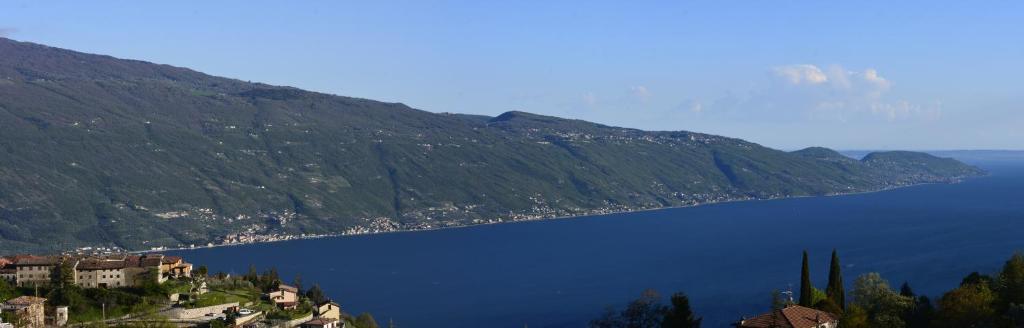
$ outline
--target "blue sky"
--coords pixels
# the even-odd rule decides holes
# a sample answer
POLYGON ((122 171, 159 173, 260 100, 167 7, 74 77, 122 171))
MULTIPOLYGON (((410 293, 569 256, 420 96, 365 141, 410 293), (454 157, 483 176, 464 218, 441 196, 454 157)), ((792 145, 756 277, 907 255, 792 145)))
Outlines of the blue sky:
POLYGON ((68 2, 6 1, 0 4, 0 36, 70 49, 187 67, 212 74, 344 95, 404 103, 423 110, 494 115, 513 109, 644 129, 697 131, 738 137, 785 150, 817 145, 843 149, 1024 149, 1024 2, 796 1, 693 2, 511 1, 308 2, 300 5, 253 1, 161 2, 68 2))

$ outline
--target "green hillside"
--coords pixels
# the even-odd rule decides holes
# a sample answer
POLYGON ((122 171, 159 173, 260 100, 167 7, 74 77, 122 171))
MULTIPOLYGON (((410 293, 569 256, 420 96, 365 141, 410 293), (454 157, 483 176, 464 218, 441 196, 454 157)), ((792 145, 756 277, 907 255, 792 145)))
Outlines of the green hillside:
POLYGON ((858 162, 823 148, 790 153, 731 138, 688 132, 650 132, 512 111, 496 117, 429 113, 400 104, 331 95, 211 76, 183 68, 81 53, 0 38, 0 230, 0 249, 7 252, 107 245, 132 249, 209 243, 245 236, 324 234, 430 228, 489 222, 686 205, 726 200, 846 193, 926 182, 950 182, 982 173, 977 169, 952 160, 919 153, 897 152, 873 154, 858 162))

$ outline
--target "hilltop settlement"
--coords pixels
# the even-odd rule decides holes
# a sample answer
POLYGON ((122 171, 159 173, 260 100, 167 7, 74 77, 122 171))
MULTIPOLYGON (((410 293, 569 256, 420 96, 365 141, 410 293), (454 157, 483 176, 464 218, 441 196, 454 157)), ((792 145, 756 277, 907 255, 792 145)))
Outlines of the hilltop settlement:
POLYGON ((58 327, 65 326, 88 327, 121 326, 172 327, 295 327, 312 328, 377 327, 372 317, 366 314, 354 317, 344 312, 339 304, 326 297, 317 284, 304 290, 298 276, 290 285, 284 284, 274 268, 259 273, 252 267, 246 275, 234 276, 224 273, 208 274, 205 266, 195 267, 181 257, 158 254, 120 254, 17 255, 0 257, 0 327, 58 327))

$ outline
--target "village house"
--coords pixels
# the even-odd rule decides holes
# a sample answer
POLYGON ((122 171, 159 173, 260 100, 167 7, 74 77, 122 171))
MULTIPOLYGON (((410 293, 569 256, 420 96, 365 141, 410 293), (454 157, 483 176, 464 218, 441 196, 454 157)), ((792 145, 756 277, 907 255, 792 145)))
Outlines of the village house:
POLYGON ((314 316, 317 318, 324 318, 328 319, 341 320, 341 310, 340 305, 332 301, 327 301, 322 304, 318 305, 314 310, 314 316))
POLYGON ((61 258, 54 256, 29 256, 17 256, 13 259, 16 275, 15 280, 15 284, 20 287, 47 286, 51 281, 51 275, 55 267, 61 262, 61 258))
POLYGON ((295 309, 298 305, 298 289, 295 287, 282 284, 278 286, 277 290, 267 293, 266 297, 276 306, 285 310, 295 309))
POLYGON ((40 328, 44 327, 45 321, 44 310, 45 298, 30 296, 20 296, 6 301, 0 305, 0 311, 15 313, 20 322, 15 322, 15 326, 19 327, 36 328, 40 328))
POLYGON ((791 305, 781 309, 776 310, 747 319, 744 319, 733 325, 738 328, 836 328, 838 325, 838 316, 830 313, 797 305, 791 305))
POLYGON ((167 277, 172 278, 191 277, 191 273, 193 266, 191 263, 184 262, 182 258, 178 256, 166 256, 162 258, 161 270, 167 277))
POLYGON ((123 287, 129 286, 127 275, 125 273, 126 264, 124 260, 95 259, 87 259, 79 262, 76 271, 77 284, 82 287, 87 288, 100 288, 123 287))
POLYGON ((305 328, 344 328, 345 324, 339 320, 334 319, 322 318, 317 318, 303 323, 298 327, 305 328))
POLYGON ((162 264, 164 256, 160 254, 147 254, 139 256, 135 255, 125 257, 125 273, 129 278, 128 282, 130 286, 137 286, 144 282, 143 279, 156 279, 156 282, 161 283, 165 282, 168 278, 162 270, 162 264), (146 277, 151 271, 155 277, 146 277))

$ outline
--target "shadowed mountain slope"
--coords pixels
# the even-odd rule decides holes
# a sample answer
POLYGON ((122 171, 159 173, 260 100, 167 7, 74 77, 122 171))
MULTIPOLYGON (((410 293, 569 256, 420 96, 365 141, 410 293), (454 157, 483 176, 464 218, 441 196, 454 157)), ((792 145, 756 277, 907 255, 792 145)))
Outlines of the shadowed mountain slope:
POLYGON ((920 153, 896 152, 873 154, 858 162, 821 147, 788 153, 741 140, 692 132, 649 132, 513 111, 495 117, 429 113, 400 104, 331 95, 211 76, 183 68, 82 53, 0 38, 0 199, 0 251, 42 250, 103 245, 133 249, 267 238, 273 235, 352 233, 426 228, 697 204, 716 201, 859 192, 924 182, 950 182, 982 173, 972 166, 920 153))

